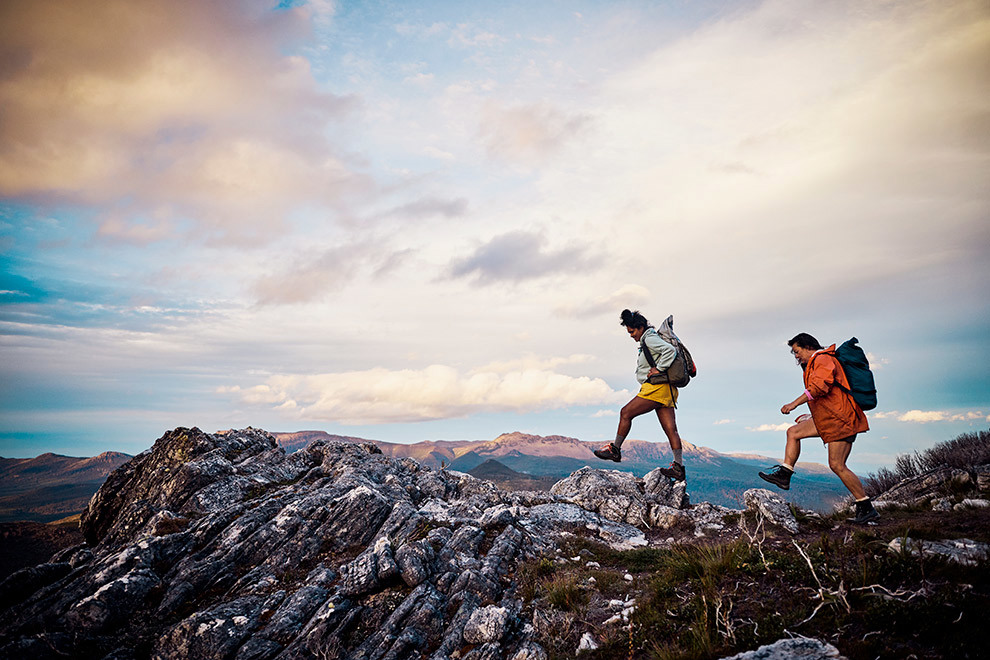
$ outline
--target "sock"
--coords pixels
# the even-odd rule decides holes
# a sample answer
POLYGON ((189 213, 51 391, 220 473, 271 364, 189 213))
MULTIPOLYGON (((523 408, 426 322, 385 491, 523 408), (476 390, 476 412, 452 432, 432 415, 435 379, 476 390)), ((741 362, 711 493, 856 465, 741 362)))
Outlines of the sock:
POLYGON ((622 444, 624 441, 625 437, 617 435, 615 439, 612 443, 615 448, 620 449, 622 444))
POLYGON ((786 463, 782 463, 782 466, 786 468, 792 472, 794 472, 794 468, 793 465, 790 465, 786 463))
POLYGON ((673 455, 673 461, 683 466, 682 448, 678 449, 672 449, 673 455))

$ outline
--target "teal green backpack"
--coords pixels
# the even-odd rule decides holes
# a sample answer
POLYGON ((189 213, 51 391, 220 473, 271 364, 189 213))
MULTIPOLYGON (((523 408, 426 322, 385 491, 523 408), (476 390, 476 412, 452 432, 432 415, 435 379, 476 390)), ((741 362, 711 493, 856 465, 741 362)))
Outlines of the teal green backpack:
POLYGON ((842 366, 850 385, 849 389, 844 388, 864 411, 871 410, 877 407, 877 393, 874 376, 870 368, 866 354, 858 345, 858 339, 853 337, 842 344, 836 349, 834 355, 842 366))

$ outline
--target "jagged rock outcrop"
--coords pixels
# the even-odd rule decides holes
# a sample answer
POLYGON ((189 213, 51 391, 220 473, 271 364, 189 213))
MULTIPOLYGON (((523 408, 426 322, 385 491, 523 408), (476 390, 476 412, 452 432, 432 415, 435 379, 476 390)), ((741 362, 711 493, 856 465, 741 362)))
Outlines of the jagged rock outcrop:
POLYGON ((971 471, 945 466, 905 479, 875 498, 874 503, 880 509, 892 506, 914 506, 935 500, 937 506, 944 506, 937 501, 953 494, 971 492, 990 488, 990 465, 973 467, 971 471))
POLYGON ((744 492, 744 501, 748 509, 755 511, 771 524, 784 529, 792 534, 796 534, 798 530, 798 523, 788 503, 778 495, 766 489, 760 488, 758 489, 750 489, 744 492))
POLYGON ((899 537, 892 540, 888 545, 890 551, 896 553, 906 552, 919 556, 937 556, 962 565, 975 566, 990 557, 990 545, 967 539, 961 539, 938 541, 921 540, 908 537, 899 537))
POLYGON ((583 510, 597 513, 604 519, 650 529, 670 529, 676 527, 692 529, 697 537, 724 529, 726 516, 742 512, 705 502, 689 508, 685 482, 675 482, 663 476, 657 468, 640 479, 629 473, 613 470, 603 470, 584 467, 554 485, 550 493, 577 505, 583 510))
POLYGON ((522 604, 511 577, 524 559, 555 555, 561 539, 578 533, 621 550, 645 544, 644 529, 684 525, 698 534, 723 528, 728 509, 703 503, 688 510, 685 487, 652 474, 641 480, 629 474, 585 468, 559 483, 551 493, 501 491, 492 484, 458 472, 426 469, 413 459, 390 459, 373 445, 320 440, 288 456, 267 432, 251 428, 213 434, 181 427, 162 436, 153 447, 116 470, 92 500, 80 523, 88 544, 61 552, 49 563, 16 573, 0 585, 0 658, 229 658, 238 660, 450 658, 546 658, 521 614, 522 604))
POLYGON ((722 660, 846 660, 833 645, 815 639, 804 637, 799 637, 792 639, 783 639, 769 645, 762 646, 755 650, 738 654, 722 660))

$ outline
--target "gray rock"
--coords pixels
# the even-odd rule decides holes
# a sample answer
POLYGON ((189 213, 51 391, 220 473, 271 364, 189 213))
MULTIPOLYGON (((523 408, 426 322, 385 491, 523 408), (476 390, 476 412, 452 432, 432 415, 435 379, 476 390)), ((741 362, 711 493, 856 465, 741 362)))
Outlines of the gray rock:
POLYGON ((674 481, 660 473, 660 467, 651 471, 644 476, 643 480, 646 494, 653 496, 657 504, 677 509, 683 509, 688 505, 687 486, 685 481, 674 481))
POLYGON ((395 558, 402 579, 408 586, 413 587, 417 586, 429 578, 433 571, 433 565, 435 553, 429 542, 423 540, 401 546, 395 553, 395 558))
POLYGON ((932 501, 932 511, 948 511, 952 510, 953 506, 951 498, 944 497, 942 498, 937 498, 932 501))
POLYGON ((897 502, 908 505, 915 505, 929 500, 935 497, 948 494, 953 488, 964 488, 972 485, 972 479, 967 471, 945 466, 917 476, 905 479, 876 498, 874 504, 886 502, 897 502))
POLYGON ((816 639, 803 638, 783 639, 769 645, 764 645, 753 651, 744 652, 722 659, 726 660, 846 660, 834 646, 816 639))
MULTIPOLYGON (((0 584, 0 657, 91 657, 95 648, 120 660, 151 655, 155 658, 217 657, 250 660, 290 660, 318 657, 369 660, 463 657, 466 639, 476 646, 467 652, 476 660, 546 660, 547 652, 531 640, 537 625, 522 627, 513 579, 521 561, 555 554, 562 541, 578 533, 620 550, 644 546, 646 527, 682 525, 699 533, 720 529, 728 510, 703 503, 688 509, 684 485, 602 470, 581 470, 555 486, 557 493, 506 492, 466 474, 425 468, 412 459, 391 459, 373 445, 319 440, 287 456, 268 433, 252 428, 213 434, 181 427, 163 435, 153 447, 113 472, 91 501, 82 520, 87 544, 60 552, 53 563, 21 571, 0 584), (154 645, 138 652, 135 639, 154 645)), ((576 625, 571 616, 552 620, 555 631, 576 625)))
POLYGON ((990 500, 967 498, 953 506, 953 510, 963 510, 969 508, 985 508, 990 507, 990 500))
POLYGON ((197 613, 173 627, 158 640, 151 655, 152 660, 170 660, 176 658, 220 658, 230 656, 248 637, 255 625, 264 604, 256 598, 246 598, 233 601, 212 609, 197 613))
POLYGON ((973 470, 977 486, 980 491, 985 491, 990 490, 990 464, 983 464, 985 465, 976 466, 973 470))
POLYGON ((788 504, 778 495, 766 489, 759 488, 757 489, 750 489, 744 492, 744 501, 748 510, 753 511, 758 515, 764 517, 768 522, 793 534, 798 533, 798 524, 788 504))
POLYGON ((587 510, 597 512, 603 517, 613 521, 637 525, 646 523, 650 502, 646 498, 643 482, 630 473, 613 470, 601 470, 584 467, 552 486, 550 493, 559 496, 587 510))
POLYGON ((481 644, 500 641, 505 632, 508 612, 505 608, 492 605, 475 609, 464 628, 463 634, 465 642, 472 644, 481 644))
POLYGON ((520 646, 511 657, 510 660, 547 660, 548 656, 546 650, 540 645, 531 641, 527 641, 520 645, 520 646))
POLYGON ((889 550, 896 553, 907 552, 916 556, 938 556, 943 557, 953 562, 968 566, 975 566, 990 557, 990 545, 965 539, 938 541, 932 541, 913 539, 909 537, 894 538, 888 545, 889 550))

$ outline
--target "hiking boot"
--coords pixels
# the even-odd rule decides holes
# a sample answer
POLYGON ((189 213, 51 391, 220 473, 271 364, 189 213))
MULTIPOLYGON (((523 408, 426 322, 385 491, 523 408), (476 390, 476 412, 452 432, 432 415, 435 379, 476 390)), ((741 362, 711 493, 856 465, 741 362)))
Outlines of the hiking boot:
POLYGON ((685 481, 686 476, 686 472, 683 465, 672 461, 669 468, 660 468, 660 473, 667 477, 672 479, 678 482, 685 481))
POLYGON ((775 465, 768 473, 759 472, 759 476, 764 480, 779 487, 784 490, 789 490, 790 481, 793 471, 781 465, 775 465))
POLYGON ((880 516, 872 504, 872 499, 868 499, 855 502, 856 506, 856 514, 854 518, 848 518, 847 521, 856 524, 866 524, 872 521, 878 520, 880 516))
POLYGON ((613 444, 610 443, 598 449, 593 452, 595 456, 603 460, 610 460, 616 462, 621 462, 621 450, 613 444))

